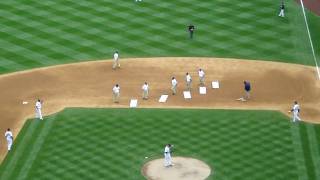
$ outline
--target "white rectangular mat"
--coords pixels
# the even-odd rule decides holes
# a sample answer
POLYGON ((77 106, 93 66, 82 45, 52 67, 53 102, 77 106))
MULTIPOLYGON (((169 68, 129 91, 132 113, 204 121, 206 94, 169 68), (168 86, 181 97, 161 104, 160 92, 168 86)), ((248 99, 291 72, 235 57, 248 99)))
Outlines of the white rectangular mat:
POLYGON ((138 100, 136 99, 131 99, 130 104, 130 108, 136 108, 138 104, 138 100))
POLYGON ((167 101, 168 97, 168 95, 161 95, 160 100, 159 98, 159 102, 163 103, 167 101))
POLYGON ((184 98, 187 99, 191 99, 191 95, 190 91, 183 91, 184 98))
POLYGON ((220 81, 212 81, 212 88, 214 89, 218 89, 220 87, 219 82, 220 81))
POLYGON ((206 94, 206 87, 199 87, 199 93, 203 95, 206 94))

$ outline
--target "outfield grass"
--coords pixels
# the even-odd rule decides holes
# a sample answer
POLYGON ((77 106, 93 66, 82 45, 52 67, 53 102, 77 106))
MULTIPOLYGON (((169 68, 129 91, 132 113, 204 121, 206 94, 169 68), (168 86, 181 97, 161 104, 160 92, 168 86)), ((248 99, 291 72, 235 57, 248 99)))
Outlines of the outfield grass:
MULTIPOLYGON (((83 0, 73 1, 57 0, 53 1, 47 0, 37 1, 39 0, 18 1, 2 0, 0 4, 0 22, 1 26, 0 35, 0 73, 3 73, 32 68, 79 61, 111 58, 114 51, 119 50, 122 57, 187 56, 231 57, 236 58, 272 60, 310 65, 314 65, 300 7, 292 0, 287 2, 287 16, 284 20, 278 17, 279 2, 267 0, 253 0, 249 1, 237 0, 206 0, 174 0, 168 1, 146 0, 141 3, 136 3, 132 0, 95 0, 89 1, 83 0), (195 39, 189 40, 186 26, 191 22, 196 26, 195 39)), ((319 23, 320 17, 312 16, 309 20, 312 32, 317 50, 319 50, 318 30, 315 26, 319 23)))
POLYGON ((320 138, 320 126, 302 123, 296 124, 291 123, 285 116, 277 112, 268 111, 214 110, 185 110, 151 109, 67 109, 60 113, 47 117, 44 121, 28 120, 14 144, 14 148, 2 163, 0 170, 0 179, 112 179, 116 180, 123 179, 143 179, 140 169, 146 161, 143 157, 148 156, 152 159, 161 158, 164 144, 171 143, 175 145, 174 156, 184 156, 197 158, 205 162, 214 169, 214 174, 209 179, 259 180, 270 179, 318 179, 320 138))

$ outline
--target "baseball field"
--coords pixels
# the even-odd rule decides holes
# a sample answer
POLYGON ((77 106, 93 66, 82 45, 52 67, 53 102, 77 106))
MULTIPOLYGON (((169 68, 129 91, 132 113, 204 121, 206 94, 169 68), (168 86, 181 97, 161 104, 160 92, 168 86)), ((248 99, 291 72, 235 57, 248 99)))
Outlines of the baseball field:
MULTIPOLYGON (((147 174, 146 163, 163 158, 164 145, 168 143, 174 144, 173 157, 193 158, 201 161, 209 167, 210 175, 205 179, 232 179, 237 180, 284 179, 315 180, 320 179, 320 85, 318 67, 320 56, 320 9, 320 1, 305 1, 305 15, 298 1, 285 1, 285 18, 278 17, 280 1, 258 0, 247 1, 233 0, 226 1, 220 0, 177 0, 165 1, 145 0, 137 3, 133 0, 55 1, 13 1, 5 0, 0 2, 0 115, 0 132, 4 133, 7 128, 12 128, 15 138, 12 152, 7 153, 5 137, 0 139, 0 179, 157 179, 147 174), (187 71, 193 76, 192 99, 184 100, 182 92, 185 88, 184 77, 187 71), (207 95, 199 95, 197 71, 200 67, 206 71, 207 95), (292 124, 290 110, 295 99, 300 103, 302 122, 292 124), (251 100, 245 102, 235 101, 243 95, 243 80, 249 80, 252 84, 251 100), (43 100, 44 121, 34 119, 34 102, 39 98, 43 100), (112 87, 117 83, 121 86, 120 104, 112 103, 112 87), (150 85, 150 96, 148 100, 141 100, 141 86, 146 80, 150 85), (112 54, 117 50, 120 54, 121 69, 112 70, 112 54), (178 95, 172 96, 170 89, 172 75, 179 81, 178 95), (187 27, 190 23, 196 27, 193 40, 189 38, 187 27), (161 94, 169 94, 168 102, 159 104, 158 100, 161 94), (138 99, 138 108, 129 108, 129 99, 138 99), (211 89, 212 80, 219 80, 220 89, 211 89)), ((171 170, 163 169, 162 174, 168 175, 163 179, 199 179, 197 171, 184 172, 178 163, 172 169, 183 172, 180 178, 173 178, 171 170)))

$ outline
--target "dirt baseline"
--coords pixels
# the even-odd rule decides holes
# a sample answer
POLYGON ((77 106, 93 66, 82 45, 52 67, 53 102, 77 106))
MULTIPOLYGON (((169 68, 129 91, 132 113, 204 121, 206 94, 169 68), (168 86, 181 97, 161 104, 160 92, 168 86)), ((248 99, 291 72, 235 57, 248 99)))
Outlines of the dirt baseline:
MULTIPOLYGON (((130 98, 138 98, 138 107, 157 107, 170 108, 174 107, 193 108, 253 109, 278 110, 286 114, 291 107, 293 100, 298 100, 301 105, 302 112, 301 116, 303 120, 316 123, 320 123, 320 112, 319 108, 320 102, 320 84, 316 77, 316 71, 314 67, 290 64, 261 61, 249 61, 233 59, 205 58, 141 58, 139 59, 120 59, 122 69, 112 70, 112 61, 97 61, 63 65, 55 66, 8 74, 0 75, 0 113, 2 117, 0 121, 0 132, 4 132, 6 128, 10 127, 16 136, 26 119, 34 116, 34 105, 37 98, 44 99, 43 114, 48 115, 59 111, 67 107, 129 107, 130 98), (185 88, 184 76, 186 72, 190 73, 193 79, 192 100, 184 100, 182 92, 185 88), (162 104, 157 102, 161 94, 170 94, 171 76, 175 76, 178 81, 178 94, 174 96, 170 95, 167 102, 162 104), (252 99, 247 102, 241 102, 234 100, 243 95, 243 80, 249 80, 252 85, 252 99), (207 95, 199 95, 198 88, 198 68, 204 68, 206 76, 207 95), (112 103, 112 88, 117 82, 121 88, 120 104, 112 103), (150 98, 145 102, 141 97, 141 86, 146 80, 150 86, 150 98), (210 89, 211 80, 219 80, 221 87, 217 90, 210 89), (23 105, 21 101, 29 101, 28 105, 23 105)), ((1 144, 0 153, 1 161, 6 153, 6 147, 1 144)), ((4 137, 1 142, 5 142, 4 137)))

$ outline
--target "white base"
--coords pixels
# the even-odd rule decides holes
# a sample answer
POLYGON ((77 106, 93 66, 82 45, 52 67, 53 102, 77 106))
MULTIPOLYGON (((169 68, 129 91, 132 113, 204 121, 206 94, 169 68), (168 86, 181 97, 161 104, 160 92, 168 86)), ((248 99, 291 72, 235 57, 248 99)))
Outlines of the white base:
POLYGON ((130 108, 136 108, 138 104, 138 100, 136 99, 131 99, 130 104, 130 108))
POLYGON ((160 103, 163 103, 167 101, 168 97, 168 95, 161 95, 160 99, 159 100, 160 103))
POLYGON ((189 91, 183 91, 184 98, 187 99, 191 99, 191 92, 189 91))

